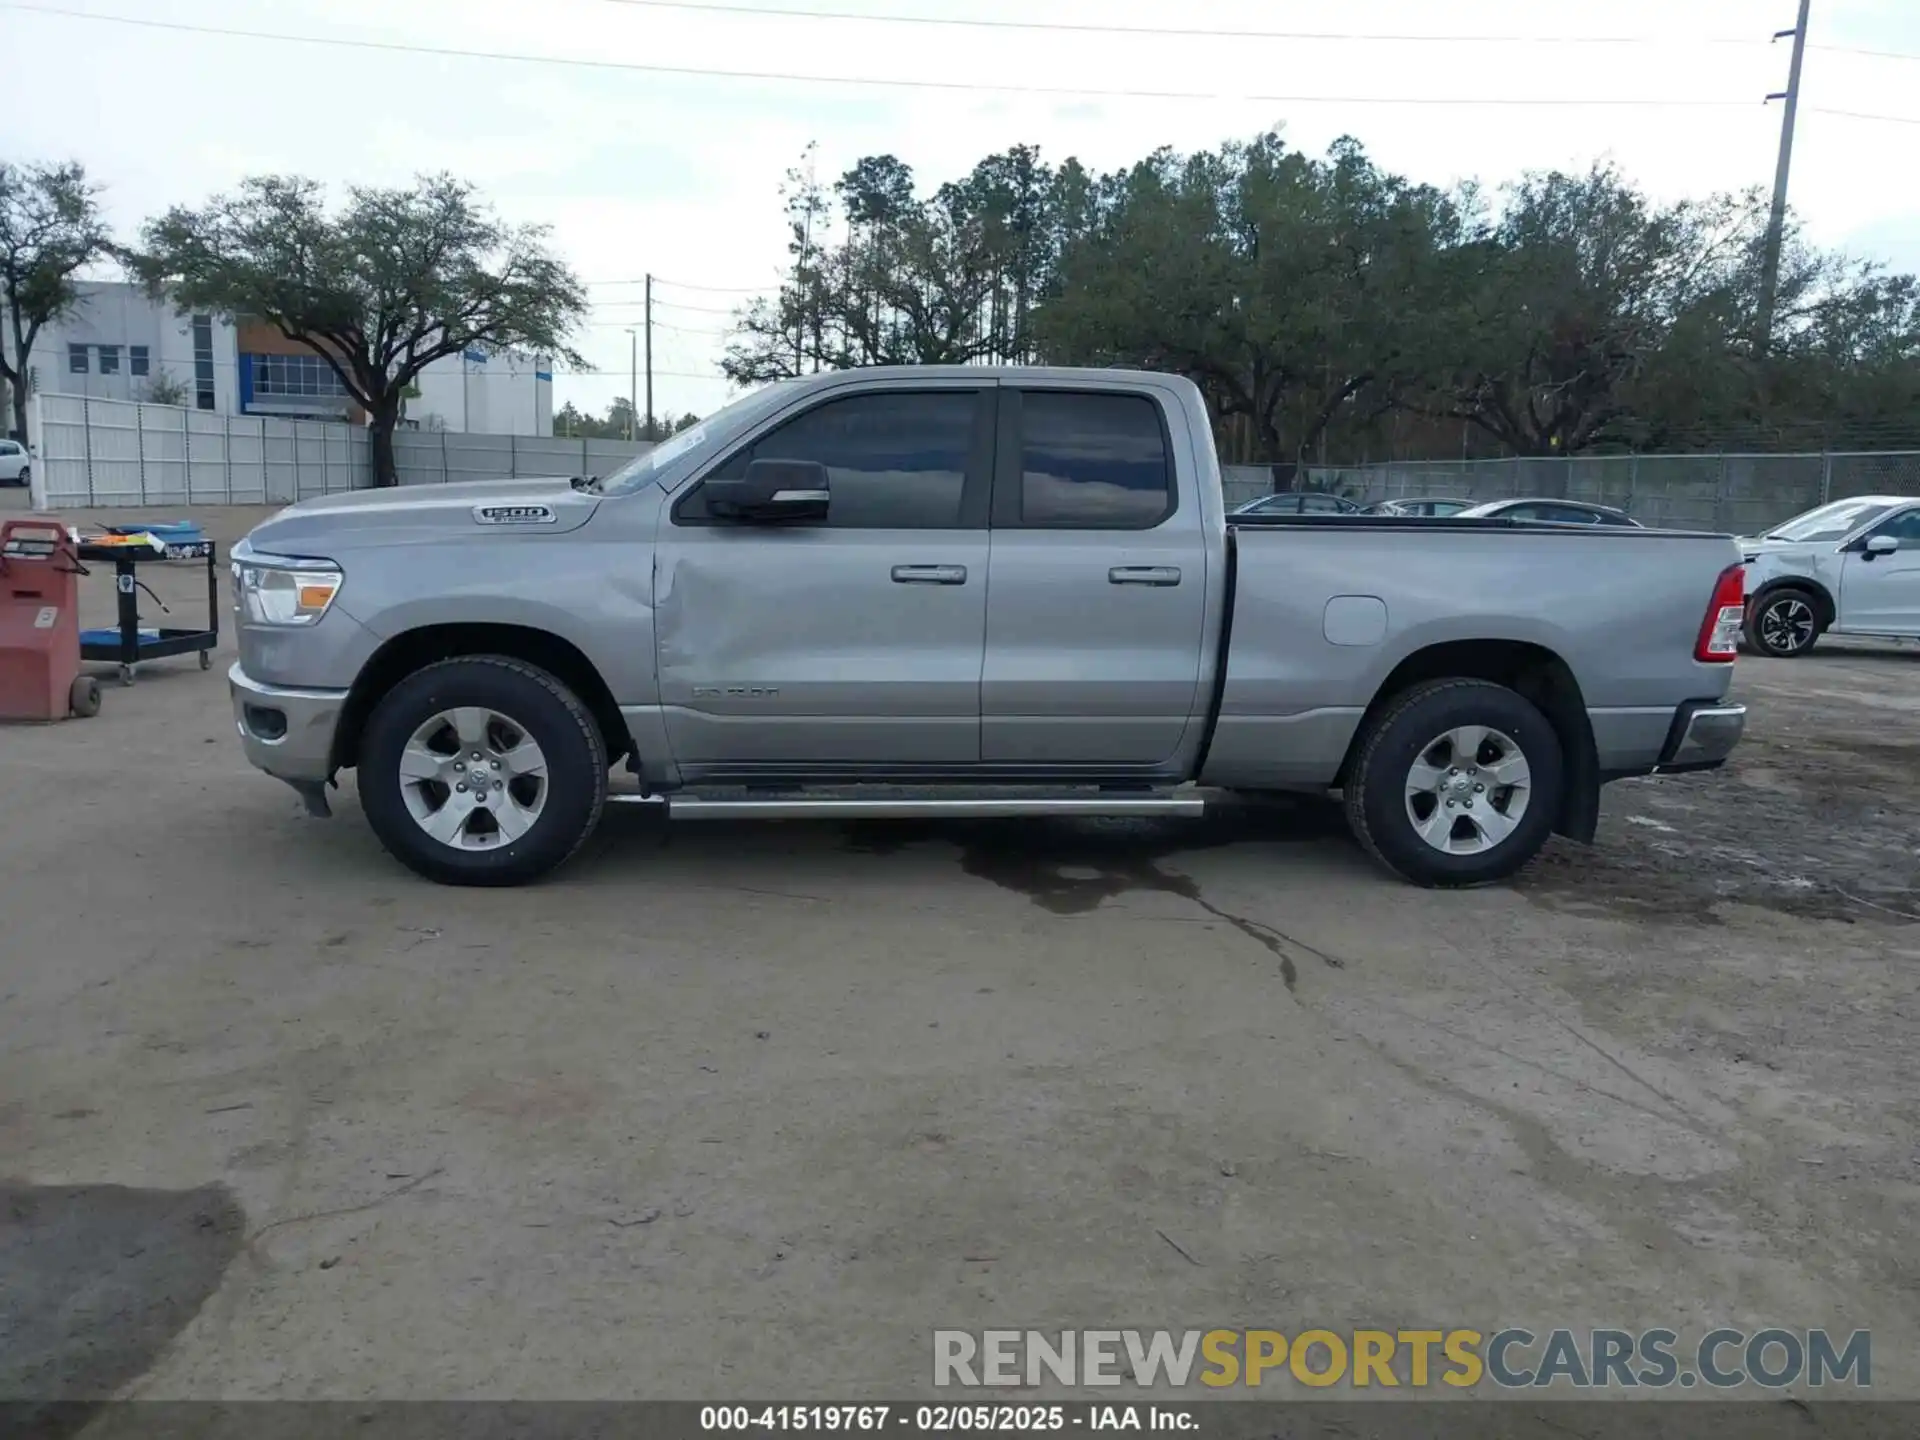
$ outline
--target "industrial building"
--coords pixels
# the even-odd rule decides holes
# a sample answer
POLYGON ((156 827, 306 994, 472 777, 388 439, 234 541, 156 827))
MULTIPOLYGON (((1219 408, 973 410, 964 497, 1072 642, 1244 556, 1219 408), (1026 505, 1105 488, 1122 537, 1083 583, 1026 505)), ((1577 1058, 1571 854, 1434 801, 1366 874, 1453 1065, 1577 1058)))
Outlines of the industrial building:
MULTIPOLYGON (((130 283, 82 282, 79 302, 71 312, 41 329, 29 364, 32 391, 104 399, 176 403, 213 413, 364 423, 365 417, 329 364, 309 347, 284 336, 271 324, 244 317, 237 326, 212 315, 184 315, 130 283)), ((548 436, 552 421, 551 363, 532 357, 471 351, 434 362, 420 374, 405 401, 402 424, 408 428, 505 435, 548 436)))

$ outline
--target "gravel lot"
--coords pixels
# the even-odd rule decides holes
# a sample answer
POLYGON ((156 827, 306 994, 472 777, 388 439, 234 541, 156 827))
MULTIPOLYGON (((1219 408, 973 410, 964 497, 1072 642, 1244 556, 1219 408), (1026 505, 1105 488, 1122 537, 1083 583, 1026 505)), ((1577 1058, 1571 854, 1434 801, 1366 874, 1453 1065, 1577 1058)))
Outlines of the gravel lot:
MULTIPOLYGON (((1613 786, 1597 849, 1558 848, 1509 889, 1425 894, 1376 875, 1321 806, 1248 808, 1180 824, 686 825, 620 813, 557 881, 528 892, 457 892, 419 883, 379 851, 346 787, 333 822, 306 821, 293 794, 242 761, 221 674, 161 661, 90 720, 0 733, 0 1396, 894 1398, 927 1392, 934 1327, 1474 1325, 1872 1328, 1877 1395, 1920 1397, 1920 1117, 1913 1072, 1920 928, 1920 651, 1832 644, 1802 662, 1741 661, 1752 736, 1727 772, 1613 786)), ((185 565, 156 584, 177 610, 198 606, 199 581, 185 565)), ((265 512, 202 512, 225 539, 265 512)), ((110 581, 94 577, 89 622, 112 619, 110 581)))

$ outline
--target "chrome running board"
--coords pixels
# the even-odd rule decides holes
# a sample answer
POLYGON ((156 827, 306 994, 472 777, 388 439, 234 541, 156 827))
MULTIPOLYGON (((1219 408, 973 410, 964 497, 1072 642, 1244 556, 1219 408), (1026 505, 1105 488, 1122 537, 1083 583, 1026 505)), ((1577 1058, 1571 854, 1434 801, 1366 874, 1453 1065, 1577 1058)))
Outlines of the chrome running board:
POLYGON ((1197 817, 1205 811, 1206 801, 1199 792, 1122 792, 1103 795, 956 796, 891 794, 871 797, 811 797, 801 795, 722 797, 682 792, 664 797, 617 791, 608 795, 608 803, 662 806, 672 819, 832 820, 928 818, 979 819, 1034 817, 1197 817))

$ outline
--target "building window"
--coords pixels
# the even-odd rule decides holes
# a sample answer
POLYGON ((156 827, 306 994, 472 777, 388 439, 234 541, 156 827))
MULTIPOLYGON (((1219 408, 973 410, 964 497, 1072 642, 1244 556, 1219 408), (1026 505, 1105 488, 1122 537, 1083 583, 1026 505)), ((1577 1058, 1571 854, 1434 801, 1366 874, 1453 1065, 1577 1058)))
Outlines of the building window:
POLYGON ((137 378, 149 375, 149 347, 136 345, 129 347, 129 373, 137 378))
POLYGON ((263 398, 304 398, 309 397, 348 398, 348 392, 331 365, 317 354, 293 354, 289 355, 250 355, 254 394, 263 398))
POLYGON ((117 345, 102 345, 98 347, 99 371, 101 375, 114 375, 120 372, 121 347, 117 345))
POLYGON ((70 373, 79 374, 85 374, 89 373, 88 347, 80 344, 70 344, 68 348, 70 373))
POLYGON ((212 329, 212 317, 204 315, 193 316, 191 324, 194 357, 196 404, 199 409, 209 411, 216 410, 212 329))

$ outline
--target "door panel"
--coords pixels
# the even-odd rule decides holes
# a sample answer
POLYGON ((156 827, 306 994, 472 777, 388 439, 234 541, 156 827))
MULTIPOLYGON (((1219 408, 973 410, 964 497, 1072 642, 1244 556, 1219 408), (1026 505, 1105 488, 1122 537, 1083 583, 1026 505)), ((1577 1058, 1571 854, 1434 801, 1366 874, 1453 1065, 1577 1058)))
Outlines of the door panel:
POLYGON ((675 761, 684 769, 833 766, 856 770, 978 762, 979 679, 984 643, 988 556, 985 509, 993 430, 990 390, 880 390, 828 400, 736 451, 712 473, 729 475, 753 459, 817 460, 828 468, 830 501, 825 524, 770 526, 714 523, 694 488, 663 519, 656 551, 656 625, 662 702, 675 761))
POLYGON ((982 759, 1001 764, 1096 764, 1151 767, 1174 756, 1195 708, 1203 641, 1207 553, 1196 504, 1178 505, 1168 439, 1157 401, 1143 394, 1002 388, 982 684, 982 759))
POLYGON ((1920 635, 1920 510, 1910 510, 1875 527, 1871 534, 1894 536, 1900 540, 1900 550, 1868 559, 1861 553, 1848 553, 1844 558, 1841 581, 1840 628, 1891 634, 1920 635))

